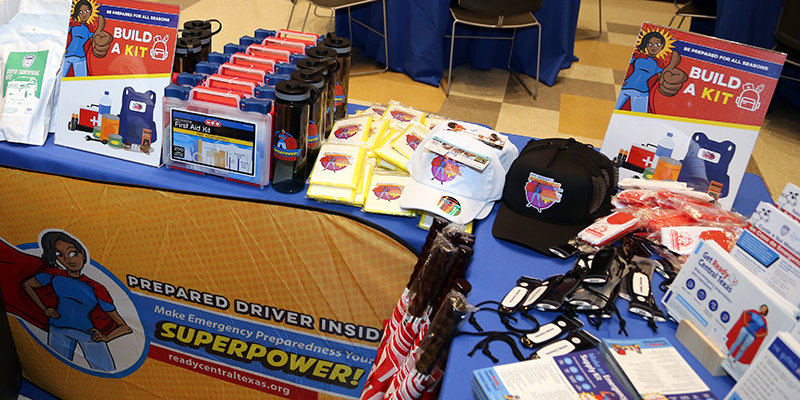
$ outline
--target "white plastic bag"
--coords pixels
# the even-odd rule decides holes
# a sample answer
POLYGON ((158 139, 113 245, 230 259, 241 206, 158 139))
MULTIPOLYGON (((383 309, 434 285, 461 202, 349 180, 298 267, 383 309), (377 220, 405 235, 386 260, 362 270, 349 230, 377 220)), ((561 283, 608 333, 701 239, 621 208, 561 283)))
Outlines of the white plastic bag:
POLYGON ((8 24, 0 26, 0 96, 0 140, 37 145, 44 145, 50 126, 55 92, 58 88, 58 78, 66 43, 66 31, 69 13, 69 1, 26 0, 21 2, 19 12, 8 24))

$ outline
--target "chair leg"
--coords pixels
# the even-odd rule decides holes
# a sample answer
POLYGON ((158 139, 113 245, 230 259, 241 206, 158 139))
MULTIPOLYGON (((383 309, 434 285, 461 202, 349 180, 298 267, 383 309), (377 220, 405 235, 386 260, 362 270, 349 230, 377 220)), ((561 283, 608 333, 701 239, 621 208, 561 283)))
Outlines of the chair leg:
POLYGON ((677 15, 678 14, 674 14, 669 23, 668 26, 672 27, 672 25, 677 15))
POLYGON ((576 37, 575 40, 583 40, 599 38, 602 34, 602 1, 598 0, 599 10, 598 8, 599 24, 598 32, 595 34, 591 34, 587 36, 581 37, 576 37))
POLYGON ((442 87, 445 92, 446 97, 449 97, 451 87, 452 69, 454 49, 454 44, 456 33, 455 31, 457 22, 455 19, 452 26, 450 54, 448 73, 447 86, 442 85, 442 87))
POLYGON ((309 3, 305 17, 301 30, 301 32, 303 32, 305 31, 305 27, 308 19, 310 8, 311 10, 311 4, 309 3))
POLYGON ((677 29, 681 29, 680 28, 686 17, 684 16, 682 16, 681 20, 677 28, 677 29))
POLYGON ((542 28, 541 24, 538 24, 538 35, 537 58, 537 62, 536 79, 534 96, 534 100, 536 100, 538 95, 538 89, 540 78, 540 70, 541 48, 542 28))
POLYGON ((538 27, 538 37, 537 60, 537 65, 535 91, 532 92, 527 85, 517 73, 511 69, 511 60, 513 53, 514 46, 517 30, 515 27, 511 43, 511 51, 510 51, 508 67, 511 74, 536 101, 538 94, 539 73, 540 63, 539 59, 541 52, 541 25, 537 23, 538 27))
POLYGON ((349 34, 351 42, 352 44, 353 37, 352 28, 352 24, 351 7, 349 7, 347 8, 348 14, 348 24, 349 34))
POLYGON ((286 29, 289 30, 290 28, 291 23, 294 11, 298 0, 292 0, 292 7, 286 29))
POLYGON ((319 15, 317 12, 318 8, 319 7, 315 6, 314 11, 314 15, 317 17, 324 17, 324 15, 319 15))
POLYGON ((780 78, 788 79, 794 81, 800 82, 800 78, 797 78, 785 75, 780 75, 780 78))
MULTIPOLYGON (((386 4, 386 0, 382 0, 383 8, 383 17, 384 29, 383 33, 385 50, 385 67, 382 69, 371 70, 352 73, 349 75, 354 76, 381 73, 387 72, 389 68, 388 36, 387 13, 386 4)), ((350 24, 350 29, 351 41, 352 39, 352 19, 349 13, 348 17, 350 24)), ((381 34, 375 31, 371 28, 367 28, 379 35, 381 34)), ((357 20, 355 21, 366 27, 367 26, 357 20)), ((348 7, 348 14, 350 10, 348 7)))

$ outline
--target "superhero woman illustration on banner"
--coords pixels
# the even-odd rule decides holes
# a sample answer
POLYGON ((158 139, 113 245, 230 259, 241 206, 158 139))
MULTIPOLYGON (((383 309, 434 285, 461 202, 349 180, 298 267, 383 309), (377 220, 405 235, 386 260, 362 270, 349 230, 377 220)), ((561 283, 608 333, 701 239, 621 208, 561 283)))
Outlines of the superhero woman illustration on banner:
POLYGON ((726 344, 729 350, 728 356, 733 362, 749 365, 753 359, 768 333, 767 319, 768 309, 767 305, 761 305, 758 310, 753 309, 743 311, 740 317, 726 336, 726 344))
POLYGON ((40 233, 39 244, 42 251, 40 258, 24 252, 0 240, 0 263, 5 265, 0 274, 0 280, 6 304, 6 311, 46 332, 48 348, 73 364, 78 346, 90 370, 109 372, 116 370, 115 362, 107 343, 133 332, 120 315, 106 286, 83 274, 83 268, 89 264, 90 257, 87 249, 79 240, 63 230, 47 230, 40 233))
POLYGON ((680 90, 684 82, 688 81, 688 75, 678 67, 681 61, 681 56, 673 48, 674 41, 670 30, 655 28, 651 30, 642 30, 637 41, 636 49, 631 59, 620 93, 615 109, 646 113, 656 113, 653 106, 653 96, 657 91, 666 97, 674 97, 680 90))
POLYGON ((99 12, 99 6, 95 0, 74 0, 71 12, 64 63, 62 68, 64 77, 71 76, 79 77, 92 75, 87 55, 90 51, 94 57, 104 58, 109 50, 113 38, 111 34, 104 30, 107 21, 99 12))

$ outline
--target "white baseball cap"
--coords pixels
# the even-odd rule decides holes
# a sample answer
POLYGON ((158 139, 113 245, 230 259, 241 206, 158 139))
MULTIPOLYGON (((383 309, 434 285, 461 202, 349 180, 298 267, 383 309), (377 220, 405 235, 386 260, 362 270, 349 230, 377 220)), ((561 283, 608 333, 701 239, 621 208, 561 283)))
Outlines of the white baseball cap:
POLYGON ((485 218, 492 210, 493 202, 501 199, 507 170, 503 161, 510 166, 518 153, 517 149, 507 138, 501 149, 489 145, 477 139, 473 131, 477 128, 492 133, 490 129, 457 121, 460 129, 454 129, 446 123, 439 123, 420 144, 406 165, 411 177, 400 200, 401 208, 423 210, 461 224, 466 224, 475 219, 485 218), (434 138, 486 160, 483 170, 469 166, 456 160, 452 150, 444 156, 425 148, 434 138))

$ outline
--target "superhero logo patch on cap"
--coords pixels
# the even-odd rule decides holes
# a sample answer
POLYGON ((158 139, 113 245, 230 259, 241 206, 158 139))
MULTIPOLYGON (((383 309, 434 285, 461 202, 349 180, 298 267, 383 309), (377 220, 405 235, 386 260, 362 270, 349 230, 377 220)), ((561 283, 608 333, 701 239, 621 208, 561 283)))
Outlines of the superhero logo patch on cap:
POLYGON ((452 197, 448 196, 442 196, 439 200, 437 206, 443 211, 449 215, 454 216, 458 216, 461 212, 461 206, 458 200, 452 197))
POLYGON ((560 183, 554 181, 554 179, 542 176, 534 173, 530 173, 525 188, 525 193, 527 201, 526 207, 530 207, 534 208, 541 213, 544 210, 561 201, 563 190, 560 183))
POLYGON ((461 164, 444 156, 439 155, 432 159, 431 164, 431 171, 433 178, 443 184, 452 180, 457 176, 461 176, 461 164))

